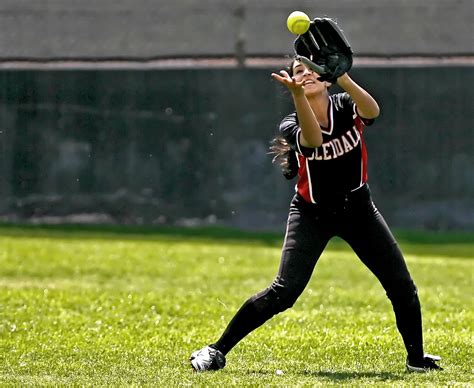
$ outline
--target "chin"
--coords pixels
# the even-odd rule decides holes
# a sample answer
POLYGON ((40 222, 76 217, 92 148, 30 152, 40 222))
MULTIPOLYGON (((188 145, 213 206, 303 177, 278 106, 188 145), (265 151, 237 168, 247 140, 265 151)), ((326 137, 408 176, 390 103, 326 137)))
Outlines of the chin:
POLYGON ((305 96, 309 97, 317 95, 325 91, 326 89, 327 88, 316 87, 318 86, 313 86, 313 87, 306 89, 305 90, 305 96))

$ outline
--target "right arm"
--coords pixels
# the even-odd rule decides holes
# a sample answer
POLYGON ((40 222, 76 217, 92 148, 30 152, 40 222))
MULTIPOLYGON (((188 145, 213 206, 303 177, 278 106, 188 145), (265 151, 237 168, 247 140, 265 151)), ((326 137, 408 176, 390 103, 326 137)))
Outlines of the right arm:
POLYGON ((304 93, 303 82, 299 82, 289 76, 289 75, 286 71, 282 70, 280 75, 272 72, 272 77, 287 87, 290 91, 292 95, 301 131, 301 136, 300 141, 303 146, 310 148, 316 148, 322 145, 323 141, 321 128, 311 107, 304 93))

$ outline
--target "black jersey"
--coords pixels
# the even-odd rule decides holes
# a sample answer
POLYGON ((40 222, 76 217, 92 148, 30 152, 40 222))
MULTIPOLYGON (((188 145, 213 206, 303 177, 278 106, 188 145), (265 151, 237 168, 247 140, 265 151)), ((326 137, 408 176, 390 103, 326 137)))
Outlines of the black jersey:
POLYGON ((296 187, 297 192, 307 201, 313 203, 322 202, 347 193, 361 187, 367 180, 367 153, 362 134, 365 125, 369 125, 374 121, 361 118, 358 114, 355 104, 348 93, 338 93, 330 96, 328 111, 329 124, 327 128, 322 127, 323 143, 319 148, 308 148, 301 145, 300 140, 301 129, 295 112, 285 117, 280 124, 280 131, 296 154, 298 162, 298 179, 296 187))

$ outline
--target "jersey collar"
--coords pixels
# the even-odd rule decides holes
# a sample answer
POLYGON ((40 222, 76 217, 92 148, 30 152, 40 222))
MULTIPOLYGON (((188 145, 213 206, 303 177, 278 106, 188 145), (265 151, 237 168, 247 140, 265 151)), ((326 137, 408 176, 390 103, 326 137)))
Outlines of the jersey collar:
POLYGON ((321 131, 323 134, 330 135, 332 134, 334 125, 333 122, 333 105, 332 98, 329 98, 328 113, 328 121, 329 121, 327 129, 326 127, 321 127, 321 131))

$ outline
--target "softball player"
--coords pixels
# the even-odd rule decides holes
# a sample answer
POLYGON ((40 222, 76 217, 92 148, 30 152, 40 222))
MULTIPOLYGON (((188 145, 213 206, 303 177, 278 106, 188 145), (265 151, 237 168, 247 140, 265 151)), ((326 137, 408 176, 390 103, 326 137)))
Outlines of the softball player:
POLYGON ((422 319, 418 293, 396 241, 373 202, 367 182, 367 154, 363 137, 364 127, 371 124, 379 114, 379 107, 374 99, 345 73, 336 81, 345 92, 333 95, 328 94, 329 82, 319 80, 319 75, 295 60, 287 71, 272 74, 273 78, 287 87, 291 93, 296 111, 283 119, 280 125, 281 136, 274 142, 273 149, 282 163, 285 176, 289 178, 298 175, 295 195, 291 202, 279 271, 275 279, 269 287, 248 299, 233 318, 218 341, 193 353, 190 360, 195 371, 217 370, 225 366, 225 356, 241 339, 275 315, 293 306, 309 281, 316 263, 328 242, 333 236, 338 236, 346 241, 362 261, 379 280, 392 304, 396 319, 396 323, 407 351, 406 367, 408 371, 422 372, 434 369, 442 369, 435 363, 441 358, 423 353, 422 319))

